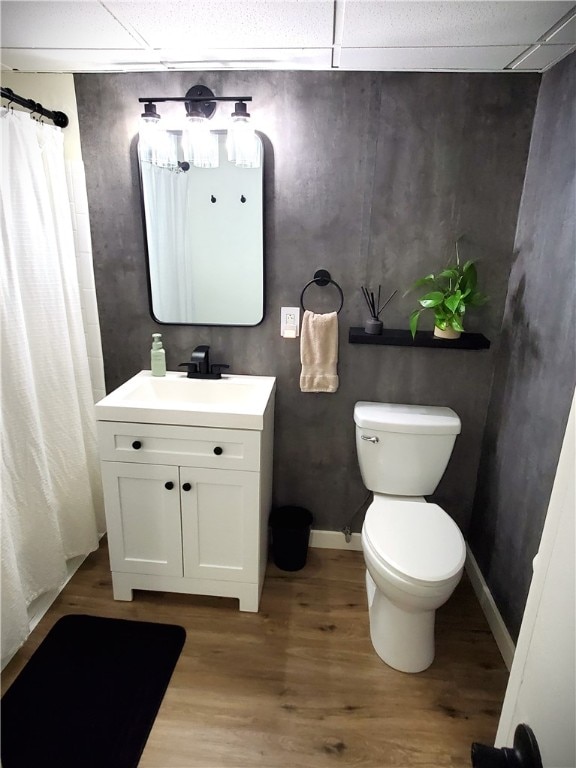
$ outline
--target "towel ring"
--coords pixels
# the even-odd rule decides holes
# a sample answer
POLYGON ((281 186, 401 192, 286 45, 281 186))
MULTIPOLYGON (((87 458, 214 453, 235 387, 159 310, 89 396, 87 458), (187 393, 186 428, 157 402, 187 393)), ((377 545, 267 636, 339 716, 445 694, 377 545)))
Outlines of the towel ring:
POLYGON ((306 311, 304 304, 304 294, 308 287, 315 284, 321 287, 331 284, 335 286, 339 293, 340 297, 340 307, 336 310, 339 314, 344 304, 344 298, 342 290, 338 283, 332 279, 330 274, 327 270, 321 269, 314 272, 314 278, 305 285, 301 293, 300 302, 301 308, 306 311))

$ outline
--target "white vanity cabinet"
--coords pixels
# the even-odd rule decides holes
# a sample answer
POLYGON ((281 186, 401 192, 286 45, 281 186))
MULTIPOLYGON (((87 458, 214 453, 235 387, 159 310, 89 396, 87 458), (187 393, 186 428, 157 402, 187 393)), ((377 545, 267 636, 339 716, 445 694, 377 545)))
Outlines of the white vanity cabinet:
POLYGON ((168 591, 239 598, 241 611, 258 611, 267 557, 267 530, 271 499, 272 473, 273 413, 273 392, 257 429, 236 429, 99 420, 98 425, 99 441, 114 597, 118 600, 131 600, 133 589, 168 591))

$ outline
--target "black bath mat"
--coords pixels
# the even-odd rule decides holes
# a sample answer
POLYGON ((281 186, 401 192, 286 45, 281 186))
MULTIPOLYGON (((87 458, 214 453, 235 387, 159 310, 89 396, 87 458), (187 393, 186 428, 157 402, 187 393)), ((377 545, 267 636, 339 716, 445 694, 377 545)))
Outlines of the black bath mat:
POLYGON ((1 706, 2 733, 1 752, 2 768, 136 768, 185 640, 185 630, 179 626, 69 614, 56 623, 2 699, 1 706))

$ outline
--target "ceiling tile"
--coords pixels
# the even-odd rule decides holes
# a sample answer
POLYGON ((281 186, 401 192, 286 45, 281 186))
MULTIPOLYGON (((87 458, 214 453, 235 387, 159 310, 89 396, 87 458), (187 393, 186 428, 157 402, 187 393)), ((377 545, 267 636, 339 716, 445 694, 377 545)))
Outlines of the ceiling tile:
POLYGON ((277 69, 331 69, 332 48, 282 49, 259 49, 224 49, 196 51, 193 57, 189 49, 184 51, 166 50, 157 51, 160 59, 169 69, 177 69, 181 70, 192 69, 260 69, 264 70, 277 69))
POLYGON ((524 71, 528 70, 535 71, 542 71, 562 58, 569 53, 572 49, 576 49, 576 45, 553 45, 548 44, 540 46, 518 64, 514 67, 514 71, 524 71))
POLYGON ((156 53, 145 51, 135 51, 130 49, 118 50, 69 50, 37 49, 33 50, 13 49, 1 49, 2 64, 12 69, 16 69, 23 72, 73 72, 136 71, 165 70, 156 53))
POLYGON ((573 7, 573 2, 509 2, 375 2, 371 0, 345 0, 342 46, 356 48, 383 47, 451 46, 526 45, 533 43, 573 7))
POLYGON ((500 71, 511 61, 525 50, 525 46, 488 46, 484 47, 445 48, 438 47, 432 48, 345 48, 341 49, 340 69, 365 71, 396 70, 414 71, 445 70, 500 71))
POLYGON ((543 0, 464 1, 319 0, 0 0, 2 49, 0 57, 2 68, 34 72, 72 72, 228 69, 287 69, 330 70, 333 62, 342 69, 382 71, 391 70, 418 71, 434 70, 496 71, 504 69, 540 40, 547 43, 534 51, 514 69, 540 71, 564 56, 576 42, 576 19, 565 22, 576 9, 575 3, 543 0), (554 34, 550 32, 564 22, 564 26, 554 34))
POLYGON ((142 48, 138 41, 122 27, 100 3, 87 0, 80 2, 68 0, 42 1, 20 1, 8 0, 1 3, 2 24, 1 29, 1 48, 89 48, 142 48))
POLYGON ((105 5, 120 20, 135 30, 152 48, 188 48, 190 56, 197 48, 324 47, 332 45, 333 9, 333 0, 243 0, 237 3, 226 0, 167 0, 161 3, 142 0, 106 0, 105 5))
POLYGON ((555 44, 576 44, 576 15, 573 18, 554 34, 546 38, 546 42, 551 42, 555 44))

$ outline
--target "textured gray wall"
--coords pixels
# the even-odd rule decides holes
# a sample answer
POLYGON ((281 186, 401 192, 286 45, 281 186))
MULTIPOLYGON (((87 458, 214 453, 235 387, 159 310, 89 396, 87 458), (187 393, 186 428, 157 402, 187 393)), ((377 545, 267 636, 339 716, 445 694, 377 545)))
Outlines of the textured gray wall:
MULTIPOLYGON (((355 454, 353 408, 357 399, 447 405, 457 410, 464 424, 451 463, 435 497, 466 531, 470 517, 483 432, 512 257, 515 226, 524 177, 539 76, 529 75, 296 72, 216 72, 79 75, 75 77, 84 161, 86 165, 96 279, 108 389, 113 388, 149 364, 150 333, 163 331, 169 369, 186 359, 196 344, 209 343, 215 360, 229 363, 233 372, 278 376, 276 423, 274 497, 276 504, 300 504, 313 510, 316 528, 341 530, 365 497, 355 454), (271 139, 266 167, 266 318, 256 328, 158 327, 149 315, 135 145, 141 96, 183 94, 198 81, 222 95, 252 94, 250 111, 257 127, 271 139), (406 327, 414 299, 400 296, 413 280, 445 264, 452 255, 455 237, 465 235, 464 258, 478 258, 481 281, 492 301, 469 318, 468 331, 483 331, 494 343, 491 351, 454 351, 349 345, 348 326, 362 324, 366 314, 359 285, 382 283, 384 294, 400 289, 383 318, 388 327, 406 327), (336 394, 304 394, 299 391, 299 343, 279 337, 279 312, 281 305, 298 305, 301 290, 317 268, 328 268, 345 293, 345 305, 340 317, 339 390, 336 394)), ((307 291, 307 307, 319 312, 333 309, 336 299, 332 288, 307 291)), ((358 514, 352 528, 358 531, 363 518, 358 514)))
POLYGON ((532 574, 532 560, 538 549, 575 384, 575 318, 576 106, 576 55, 572 55, 543 76, 539 94, 515 244, 515 261, 512 268, 483 447, 470 536, 472 549, 511 633, 517 638, 532 574))

